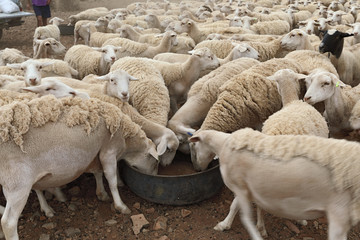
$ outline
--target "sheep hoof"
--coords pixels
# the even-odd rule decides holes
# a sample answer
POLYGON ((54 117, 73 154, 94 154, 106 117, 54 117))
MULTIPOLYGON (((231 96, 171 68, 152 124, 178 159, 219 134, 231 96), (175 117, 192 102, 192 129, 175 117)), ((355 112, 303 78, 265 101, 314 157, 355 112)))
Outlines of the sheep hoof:
POLYGON ((45 212, 46 217, 50 218, 54 217, 54 215, 55 211, 53 209, 49 209, 51 210, 45 212))
POLYGON ((217 224, 214 228, 214 230, 221 231, 227 230, 230 229, 231 226, 227 226, 224 222, 221 222, 217 224))
POLYGON ((127 207, 123 209, 121 209, 121 213, 126 214, 130 214, 131 212, 131 210, 127 207))
POLYGON ((107 202, 105 201, 110 201, 110 198, 108 194, 106 193, 104 194, 97 194, 97 198, 101 201, 107 202))

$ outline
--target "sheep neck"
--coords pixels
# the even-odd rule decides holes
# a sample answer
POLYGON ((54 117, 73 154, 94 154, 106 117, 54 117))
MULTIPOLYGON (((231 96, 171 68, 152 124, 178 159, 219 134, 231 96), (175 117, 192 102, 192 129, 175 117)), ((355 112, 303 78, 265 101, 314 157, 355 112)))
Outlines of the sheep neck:
POLYGON ((183 80, 186 84, 188 88, 198 79, 200 75, 200 71, 202 71, 203 70, 201 66, 197 56, 191 56, 186 62, 182 64, 183 80))
POLYGON ((189 35, 196 43, 197 45, 201 40, 202 34, 200 30, 195 23, 194 23, 191 28, 190 32, 188 33, 189 35))
POLYGON ((345 124, 348 125, 348 123, 346 124, 347 123, 350 116, 350 112, 347 105, 345 104, 344 97, 345 97, 343 91, 340 87, 335 87, 334 94, 329 98, 324 101, 325 105, 325 109, 330 123, 330 125, 337 126, 345 124))
POLYGON ((134 30, 133 28, 129 27, 128 29, 127 27, 127 32, 131 40, 138 41, 141 35, 141 34, 134 30))
POLYGON ((220 154, 220 152, 224 144, 224 143, 230 134, 216 131, 210 130, 212 134, 207 134, 202 137, 204 138, 200 140, 203 141, 207 143, 209 145, 210 149, 212 149, 217 156, 221 155, 220 154))
POLYGON ((167 35, 165 35, 161 41, 160 44, 154 47, 150 47, 147 49, 154 49, 150 51, 153 51, 157 53, 154 56, 159 53, 165 52, 169 52, 172 46, 171 39, 171 37, 167 35))
POLYGON ((101 56, 99 63, 99 68, 98 75, 104 75, 108 73, 110 69, 111 64, 110 62, 106 62, 103 56, 101 56))
POLYGON ((289 88, 290 85, 286 86, 279 86, 280 89, 282 102, 283 106, 285 106, 294 101, 299 100, 298 94, 299 96, 298 90, 297 92, 296 88, 291 87, 289 88))

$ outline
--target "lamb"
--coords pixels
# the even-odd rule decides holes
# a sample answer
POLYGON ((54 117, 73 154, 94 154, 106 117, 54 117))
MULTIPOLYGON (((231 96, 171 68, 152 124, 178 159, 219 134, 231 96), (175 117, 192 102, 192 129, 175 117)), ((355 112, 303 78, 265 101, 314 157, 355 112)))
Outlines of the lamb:
MULTIPOLYGON (((75 23, 74 30, 74 44, 75 46, 81 37, 84 41, 85 45, 89 45, 90 35, 90 25, 95 23, 94 21, 86 20, 80 20, 75 23)), ((96 25, 92 26, 95 27, 95 26, 96 25)))
POLYGON ((100 8, 96 8, 88 9, 79 13, 78 14, 69 16, 69 21, 70 21, 69 25, 75 25, 76 22, 80 20, 91 20, 95 21, 100 17, 104 16, 109 13, 107 12, 109 11, 107 8, 103 7, 98 7, 100 8))
POLYGON ((188 97, 185 103, 168 122, 168 127, 175 132, 183 146, 178 149, 182 151, 189 150, 184 149, 187 144, 187 140, 188 132, 194 133, 196 128, 198 128, 202 123, 211 107, 216 101, 220 93, 221 86, 232 77, 237 75, 253 66, 257 65, 260 62, 251 58, 239 58, 223 65, 204 76, 192 85, 188 93, 188 97))
POLYGON ((324 101, 326 114, 330 127, 330 133, 335 134, 341 131, 347 131, 351 130, 349 119, 351 114, 351 111, 355 104, 360 98, 360 85, 352 88, 344 84, 338 77, 331 73, 324 71, 319 71, 312 74, 311 73, 307 79, 306 77, 306 81, 308 88, 303 100, 310 104, 313 104, 324 101))
POLYGON ((92 74, 103 75, 109 72, 110 67, 115 61, 118 57, 118 53, 121 48, 119 47, 115 47, 111 45, 106 45, 102 47, 98 48, 91 48, 85 45, 75 45, 69 49, 65 55, 64 59, 68 64, 79 72, 78 77, 81 79, 88 74, 92 74))
POLYGON ((319 51, 322 53, 328 52, 331 53, 330 58, 331 61, 336 68, 339 74, 340 80, 347 84, 353 86, 357 86, 360 82, 360 63, 358 60, 360 55, 360 51, 359 44, 354 45, 343 49, 344 38, 354 35, 337 31, 332 29, 327 31, 322 41, 319 46, 319 51))
POLYGON ((352 32, 353 36, 354 37, 346 38, 350 40, 350 45, 354 45, 360 43, 360 34, 359 36, 360 30, 360 22, 355 22, 357 23, 351 24, 349 25, 353 28, 352 32))
MULTIPOLYGON (((95 99, 84 101, 80 99, 75 100, 67 98, 62 100, 56 99, 52 96, 46 96, 27 102, 16 102, 1 107, 1 111, 11 116, 22 115, 22 119, 17 121, 23 129, 13 129, 19 131, 20 138, 29 137, 38 140, 34 141, 24 141, 22 147, 27 153, 22 152, 13 136, 2 136, 1 148, 4 153, 4 166, 14 164, 18 167, 4 168, 0 180, 7 201, 2 220, 2 228, 7 239, 18 239, 17 222, 31 189, 42 190, 51 187, 57 187, 65 184, 75 179, 88 168, 98 154, 113 196, 115 208, 123 213, 130 213, 129 209, 121 200, 117 187, 116 165, 118 157, 125 158, 128 163, 135 166, 146 173, 153 174, 157 172, 157 155, 152 144, 141 131, 140 127, 135 124, 118 109, 114 106, 95 99), (131 139, 144 147, 139 148, 136 154, 124 156, 127 139, 131 139), (29 156, 33 162, 28 164, 29 156), (17 161, 13 164, 14 155, 17 161), (80 115, 75 113, 82 110, 80 115), (78 161, 69 161, 76 158, 78 161), (48 117, 42 119, 43 115, 48 117), (53 158, 48 158, 49 154, 53 158)), ((11 122, 6 122, 8 128, 12 126, 11 122)))
MULTIPOLYGON (((174 133, 163 125, 148 119, 143 116, 133 107, 127 103, 125 103, 119 99, 119 94, 113 97, 109 96, 107 92, 102 84, 91 84, 81 81, 63 77, 58 79, 71 87, 80 91, 87 92, 91 98, 97 98, 103 101, 113 104, 119 108, 126 114, 136 123, 141 126, 141 127, 149 138, 157 145, 157 152, 160 157, 160 163, 165 166, 171 163, 174 157, 179 144, 179 142, 174 133)), ((129 60, 124 63, 124 69, 133 76, 138 78, 140 81, 133 81, 130 83, 139 83, 139 86, 145 86, 145 88, 149 88, 149 72, 145 73, 139 69, 139 64, 135 66, 129 60)), ((137 99, 143 103, 144 107, 149 107, 153 108, 155 106, 159 108, 164 106, 158 106, 154 104, 146 104, 146 100, 148 100, 149 96, 140 95, 139 100, 136 95, 140 92, 144 93, 144 89, 135 89, 130 84, 130 89, 131 93, 133 99, 137 99)), ((159 105, 165 104, 169 105, 169 100, 166 101, 162 100, 163 96, 157 96, 159 100, 159 105)), ((160 92, 159 85, 154 85, 154 90, 160 92)), ((167 89, 162 82, 163 88, 167 89)), ((147 64, 141 64, 141 66, 145 66, 147 64)), ((130 58, 122 58, 125 60, 130 58)), ((153 112, 153 109, 149 110, 153 112)), ((153 69, 152 65, 149 64, 153 69)))
POLYGON ((66 49, 64 45, 59 41, 53 38, 45 38, 47 39, 39 40, 34 40, 33 45, 34 52, 33 57, 34 59, 45 58, 50 58, 50 57, 54 58, 59 56, 63 56, 66 52, 66 49))
POLYGON ((58 27, 59 23, 64 21, 64 20, 57 17, 53 17, 49 22, 49 23, 53 22, 53 24, 51 25, 41 26, 36 28, 33 36, 34 40, 36 39, 40 39, 53 38, 57 40, 58 41, 60 41, 60 31, 58 27))
POLYGON ((151 61, 155 68, 159 70, 164 79, 165 84, 169 90, 170 102, 170 109, 173 115, 177 111, 178 105, 185 101, 187 96, 187 93, 193 83, 199 78, 201 71, 208 70, 216 69, 220 64, 220 63, 216 56, 207 48, 201 48, 193 51, 189 59, 183 63, 168 63, 160 61, 152 60, 151 61))
POLYGON ((333 22, 337 24, 351 24, 355 22, 355 20, 352 14, 351 13, 347 13, 343 11, 335 11, 331 19, 332 21, 333 22))
POLYGON ((287 135, 271 136, 246 128, 230 134, 223 133, 211 130, 197 132, 190 140, 201 146, 202 153, 213 156, 217 155, 220 159, 220 170, 225 183, 235 194, 235 198, 231 205, 228 216, 214 227, 215 231, 229 229, 237 212, 241 209, 241 220, 250 235, 251 239, 262 239, 252 220, 250 201, 254 201, 258 206, 277 216, 292 219, 313 219, 326 215, 329 223, 329 240, 345 239, 348 231, 352 225, 356 225, 359 220, 359 204, 357 187, 358 183, 357 155, 360 148, 358 143, 343 140, 329 139, 315 136, 287 135), (304 199, 308 199, 304 206, 304 199), (294 199, 289 203, 288 199, 294 199), (315 210, 309 212, 309 208, 315 210), (289 180, 284 182, 284 178, 289 180))
MULTIPOLYGON (((244 127, 260 128, 261 124, 272 114, 281 109, 281 99, 276 87, 275 83, 267 79, 268 76, 272 75, 278 70, 287 68, 299 73, 301 72, 301 65, 290 59, 275 58, 256 65, 231 78, 220 88, 220 92, 216 101, 210 109, 200 128, 202 130, 206 130, 210 129, 225 132, 232 132, 244 127)), ((194 165, 195 170, 204 170, 212 159, 209 159, 208 156, 199 156, 197 147, 191 144, 190 145, 192 162, 202 162, 202 166, 194 165)))
POLYGON ((263 124, 262 132, 269 135, 313 135, 327 138, 329 134, 328 126, 324 118, 315 108, 299 99, 301 92, 300 85, 301 85, 300 81, 304 80, 308 75, 299 74, 289 69, 283 69, 278 71, 273 75, 268 77, 268 79, 277 83, 279 94, 281 95, 283 108, 269 117, 263 124))
MULTIPOLYGON (((300 29, 294 29, 282 37, 281 41, 281 45, 283 49, 286 49, 291 51, 298 50, 316 50, 314 46, 313 46, 311 42, 308 34, 304 31, 300 29)), ((320 44, 320 43, 321 42, 317 43, 320 44)))
POLYGON ((115 38, 107 40, 103 45, 109 45, 120 46, 121 50, 119 54, 119 58, 127 56, 152 58, 156 55, 163 52, 169 52, 172 47, 177 44, 177 34, 172 31, 168 31, 170 32, 165 32, 161 41, 157 46, 151 46, 147 44, 135 42, 124 38, 115 38))
POLYGON ((290 25, 287 21, 281 20, 274 20, 272 21, 266 21, 260 22, 253 24, 250 28, 254 33, 262 35, 264 34, 275 35, 280 35, 288 33, 290 30, 290 25))
POLYGON ((20 50, 13 48, 6 48, 2 50, 0 50, 0 66, 6 66, 7 63, 21 63, 29 59, 29 57, 25 56, 20 50))

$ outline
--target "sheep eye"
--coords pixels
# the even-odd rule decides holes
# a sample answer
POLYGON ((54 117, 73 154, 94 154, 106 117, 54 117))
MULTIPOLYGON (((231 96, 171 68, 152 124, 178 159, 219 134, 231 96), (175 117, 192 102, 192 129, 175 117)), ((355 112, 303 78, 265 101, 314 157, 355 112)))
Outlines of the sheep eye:
POLYGON ((331 84, 328 82, 324 82, 322 85, 323 86, 331 84))
POLYGON ((40 69, 42 69, 42 66, 37 67, 40 69))
POLYGON ((248 47, 246 51, 250 52, 250 49, 248 47))
POLYGON ((21 70, 24 70, 24 67, 21 67, 21 70))
POLYGON ((300 36, 302 36, 302 33, 297 34, 300 36))
POLYGON ((47 88, 46 91, 48 91, 52 90, 52 88, 47 88))
POLYGON ((103 53, 106 53, 106 50, 102 50, 103 53))

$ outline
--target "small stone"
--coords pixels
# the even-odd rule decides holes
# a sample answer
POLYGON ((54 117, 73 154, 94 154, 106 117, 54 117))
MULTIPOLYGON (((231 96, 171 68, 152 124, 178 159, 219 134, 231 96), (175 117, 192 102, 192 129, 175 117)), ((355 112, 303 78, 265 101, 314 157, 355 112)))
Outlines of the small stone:
POLYGON ((41 234, 39 240, 50 240, 50 235, 48 234, 41 234))
POLYGON ((155 212, 155 209, 154 208, 150 208, 145 210, 146 213, 151 214, 155 212))
POLYGON ((42 221, 46 220, 47 218, 44 216, 40 216, 39 220, 42 221))
POLYGON ((112 219, 105 221, 105 225, 108 226, 112 226, 117 224, 117 221, 113 219, 112 219))
POLYGON ((316 229, 320 228, 319 227, 319 223, 316 221, 313 222, 313 223, 316 229))
POLYGON ((182 209, 181 212, 182 217, 184 218, 188 216, 192 213, 191 211, 186 209, 182 209))
POLYGON ((144 228, 143 230, 142 228, 142 233, 146 233, 150 231, 149 230, 144 228))
POLYGON ((160 240, 169 240, 171 239, 167 236, 165 235, 159 238, 157 239, 160 240))
POLYGON ((56 227, 56 223, 51 222, 49 223, 43 224, 42 227, 48 230, 54 229, 56 227))
POLYGON ((291 222, 288 220, 286 220, 285 223, 288 228, 295 233, 298 234, 300 233, 300 231, 297 226, 296 226, 291 222))
POLYGON ((80 191, 80 188, 78 186, 74 186, 76 187, 73 187, 68 191, 70 195, 74 196, 79 195, 80 191))
POLYGON ((158 230, 166 230, 167 226, 167 220, 169 220, 165 217, 161 216, 155 219, 155 223, 153 229, 153 230, 157 231, 158 230))
POLYGON ((149 222, 148 222, 143 214, 137 214, 139 215, 134 215, 130 217, 132 221, 133 225, 133 227, 132 228, 135 235, 139 234, 142 228, 148 226, 149 224, 149 222))
POLYGON ((79 228, 75 228, 71 227, 67 229, 66 228, 65 233, 67 237, 72 237, 76 235, 81 233, 81 230, 79 228))
POLYGON ((169 234, 170 233, 174 232, 173 231, 173 230, 170 226, 168 229, 169 234))
POLYGON ((66 218, 65 221, 66 223, 70 223, 71 221, 71 219, 70 218, 66 218))
POLYGON ((310 237, 303 237, 303 240, 316 240, 314 238, 310 237))
POLYGON ((77 206, 75 204, 71 203, 70 205, 69 203, 68 209, 72 211, 76 211, 77 210, 77 206))
POLYGON ((139 210, 140 208, 140 204, 141 203, 137 202, 133 205, 134 208, 139 210))

